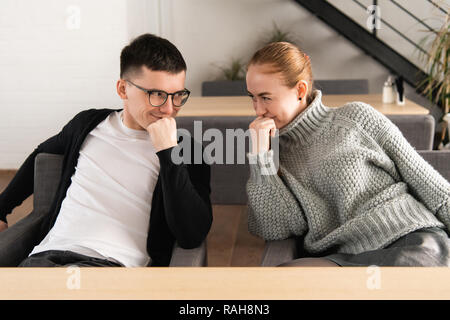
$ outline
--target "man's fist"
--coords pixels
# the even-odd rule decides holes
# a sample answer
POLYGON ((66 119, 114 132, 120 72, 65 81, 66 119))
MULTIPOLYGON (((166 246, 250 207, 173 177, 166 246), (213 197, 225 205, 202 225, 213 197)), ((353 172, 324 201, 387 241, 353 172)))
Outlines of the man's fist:
POLYGON ((177 131, 175 119, 172 117, 166 117, 158 120, 150 124, 146 129, 148 132, 153 145, 156 150, 156 152, 173 147, 177 145, 177 131))
POLYGON ((250 123, 249 127, 251 135, 252 145, 252 154, 257 154, 264 151, 269 151, 270 147, 270 136, 274 137, 277 129, 276 128, 274 120, 270 118, 260 116, 256 118, 253 122, 250 123))

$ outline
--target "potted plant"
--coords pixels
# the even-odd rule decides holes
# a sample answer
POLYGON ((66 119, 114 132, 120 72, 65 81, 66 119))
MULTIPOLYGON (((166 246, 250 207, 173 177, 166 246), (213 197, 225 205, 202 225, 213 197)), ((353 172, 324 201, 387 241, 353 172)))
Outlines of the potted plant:
POLYGON ((450 137, 450 118, 449 109, 450 87, 449 61, 450 45, 450 21, 448 12, 444 17, 442 26, 438 30, 425 31, 429 34, 422 39, 421 43, 430 49, 425 54, 421 54, 421 59, 425 61, 425 65, 428 76, 424 81, 419 84, 418 88, 423 88, 422 91, 428 97, 430 101, 439 105, 443 111, 442 126, 442 133, 438 149, 450 149, 450 143, 446 137, 446 133, 450 137))
MULTIPOLYGON (((245 84, 246 63, 243 62, 243 59, 236 58, 232 58, 227 65, 223 66, 217 65, 213 65, 221 70, 219 78, 213 81, 206 81, 202 83, 202 96, 242 96, 247 95, 246 82, 245 84)), ((261 47, 273 42, 282 42, 280 41, 295 43, 294 38, 290 32, 284 31, 277 26, 275 22, 273 22, 273 27, 271 31, 267 32, 268 36, 262 38, 261 47)))
POLYGON ((273 23, 273 27, 268 36, 269 37, 263 38, 263 45, 266 45, 273 42, 288 42, 294 44, 297 42, 291 32, 280 29, 274 21, 273 23))
POLYGON ((225 67, 221 66, 217 67, 222 71, 222 73, 224 80, 236 81, 237 80, 244 80, 245 76, 245 65, 241 60, 241 59, 232 58, 229 66, 225 66, 225 67))
POLYGON ((232 58, 229 64, 224 66, 214 65, 222 71, 219 76, 216 80, 212 81, 206 81, 202 83, 202 96, 240 96, 247 95, 246 85, 245 80, 245 65, 241 59, 232 58))

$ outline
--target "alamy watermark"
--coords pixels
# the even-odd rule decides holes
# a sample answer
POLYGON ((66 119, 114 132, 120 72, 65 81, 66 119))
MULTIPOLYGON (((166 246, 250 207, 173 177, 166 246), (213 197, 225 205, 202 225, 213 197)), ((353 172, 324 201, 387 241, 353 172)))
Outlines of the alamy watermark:
POLYGON ((81 288, 81 268, 75 265, 69 265, 66 271, 69 275, 67 279, 66 284, 67 289, 72 290, 77 290, 81 288))
POLYGON ((377 5, 371 5, 367 7, 366 11, 369 16, 366 21, 366 25, 369 30, 372 31, 375 29, 381 29, 381 10, 379 6, 377 5))
POLYGON ((375 265, 371 265, 367 268, 366 273, 370 275, 367 279, 366 284, 367 289, 372 290, 376 290, 381 289, 381 270, 379 266, 375 265))
POLYGON ((66 9, 67 18, 66 19, 66 28, 69 30, 77 30, 81 28, 81 9, 79 6, 75 5, 69 5, 66 9))
POLYGON ((252 143, 251 134, 253 129, 225 129, 225 137, 223 131, 216 128, 210 128, 203 131, 202 121, 194 121, 193 134, 188 130, 183 128, 177 128, 177 137, 182 138, 180 143, 172 149, 171 158, 173 163, 178 164, 199 164, 203 163, 210 164, 246 164, 248 159, 248 164, 255 164, 258 162, 264 170, 260 171, 264 175, 271 175, 277 172, 279 164, 279 138, 277 130, 275 136, 270 138, 270 151, 265 156, 247 157, 247 153, 252 149, 252 143), (192 137, 195 142, 192 145, 192 137))

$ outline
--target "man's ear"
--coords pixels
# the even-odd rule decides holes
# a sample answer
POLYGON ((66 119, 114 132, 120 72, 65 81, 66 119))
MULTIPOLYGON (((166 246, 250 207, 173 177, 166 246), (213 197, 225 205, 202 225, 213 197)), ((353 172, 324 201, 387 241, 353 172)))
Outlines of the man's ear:
POLYGON ((126 81, 121 79, 120 78, 117 82, 116 87, 117 92, 121 99, 123 100, 127 100, 126 87, 126 81))

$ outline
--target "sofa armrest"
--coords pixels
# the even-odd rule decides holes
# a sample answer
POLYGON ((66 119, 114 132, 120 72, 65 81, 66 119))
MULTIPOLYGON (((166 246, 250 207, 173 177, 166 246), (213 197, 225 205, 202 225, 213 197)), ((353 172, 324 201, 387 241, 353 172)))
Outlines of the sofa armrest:
POLYGON ((28 255, 36 244, 36 237, 39 233, 39 229, 42 221, 43 221, 43 216, 33 211, 25 217, 4 231, 0 232, 0 267, 17 267, 28 255))
POLYGON ((433 146, 433 142, 435 133, 435 120, 433 116, 429 114, 423 115, 411 115, 406 114, 402 115, 386 115, 399 129, 408 142, 417 150, 432 150, 433 146))
POLYGON ((297 254, 297 244, 295 238, 289 238, 289 239, 273 241, 267 241, 265 247, 262 258, 261 266, 277 266, 281 264, 292 260, 296 258, 297 254))
POLYGON ((180 247, 175 243, 169 267, 202 267, 206 266, 207 262, 207 256, 206 243, 204 240, 199 247, 191 249, 184 249, 180 247))
POLYGON ((45 153, 39 153, 36 157, 35 164, 33 207, 35 212, 40 215, 47 215, 58 189, 61 176, 63 160, 63 156, 61 155, 45 153))
POLYGON ((450 150, 441 150, 423 151, 421 150, 417 152, 436 170, 448 181, 450 181, 450 150))

